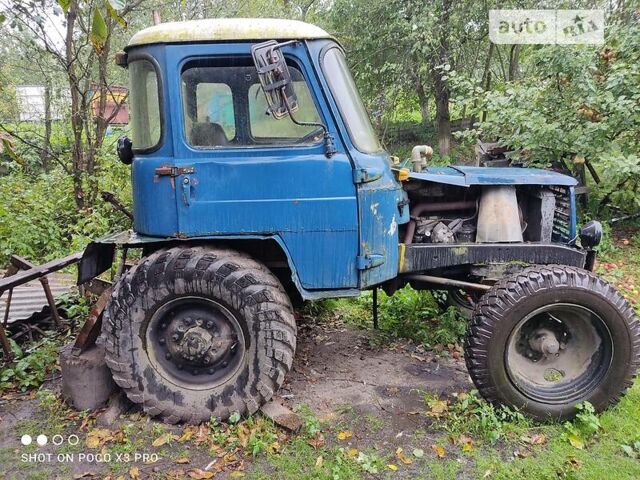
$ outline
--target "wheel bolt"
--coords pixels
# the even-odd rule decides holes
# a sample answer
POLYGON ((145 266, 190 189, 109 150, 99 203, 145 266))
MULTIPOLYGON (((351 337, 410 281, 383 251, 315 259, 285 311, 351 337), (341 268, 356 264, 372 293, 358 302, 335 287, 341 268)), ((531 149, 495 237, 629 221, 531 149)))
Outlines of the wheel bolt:
POLYGON ((215 370, 213 368, 209 368, 211 369, 208 369, 208 374, 212 375, 213 373, 214 375, 215 370))
POLYGON ((183 369, 183 366, 180 364, 178 364, 177 367, 180 371, 181 370, 183 369))
POLYGON ((166 341, 164 338, 160 338, 159 341, 158 341, 160 345, 165 345, 166 341))
POLYGON ((206 324, 206 326, 209 330, 210 329, 213 327, 213 323, 212 321, 208 321, 206 324))
POLYGON ((194 375, 198 375, 199 373, 200 372, 196 369, 195 369, 191 372, 193 376, 194 375))
POLYGON ((222 367, 225 368, 228 366, 228 362, 226 361, 222 363, 222 367))
POLYGON ((165 357, 167 360, 171 359, 171 355, 168 351, 165 355, 165 357))
POLYGON ((172 340, 177 341, 179 340, 179 336, 177 333, 172 335, 172 340))
POLYGON ((161 329, 165 329, 167 325, 165 324, 167 323, 162 323, 160 326, 161 329))

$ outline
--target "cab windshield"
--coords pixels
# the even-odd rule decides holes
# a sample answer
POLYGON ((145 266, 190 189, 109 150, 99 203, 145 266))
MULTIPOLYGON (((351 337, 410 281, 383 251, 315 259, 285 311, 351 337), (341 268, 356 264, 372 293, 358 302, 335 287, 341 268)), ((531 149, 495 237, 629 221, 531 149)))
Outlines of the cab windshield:
POLYGON ((383 150, 371 124, 368 114, 358 93, 357 88, 349 70, 344 54, 340 48, 334 47, 326 52, 323 59, 323 70, 331 91, 336 102, 343 120, 346 125, 351 139, 356 148, 363 153, 374 153, 383 150))

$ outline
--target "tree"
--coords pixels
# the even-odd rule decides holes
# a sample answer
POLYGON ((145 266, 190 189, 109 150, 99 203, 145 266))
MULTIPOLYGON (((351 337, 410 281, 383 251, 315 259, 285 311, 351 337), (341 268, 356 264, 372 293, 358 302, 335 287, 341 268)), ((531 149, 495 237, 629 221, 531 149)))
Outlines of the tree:
POLYGON ((356 78, 369 104, 383 92, 388 100, 387 108, 393 111, 395 101, 408 94, 415 98, 420 110, 423 124, 429 122, 429 99, 433 97, 440 155, 445 156, 450 153, 450 90, 446 80, 447 72, 453 68, 473 68, 469 53, 477 54, 478 49, 476 43, 486 38, 486 27, 482 21, 487 12, 480 4, 468 1, 434 0, 421 1, 415 0, 337 0, 331 12, 335 29, 348 50, 356 78))
MULTIPOLYGON (((98 155, 110 120, 118 111, 106 116, 107 99, 112 96, 109 68, 112 40, 115 31, 126 26, 124 17, 143 1, 134 1, 125 7, 119 0, 111 0, 105 3, 101 0, 93 0, 88 3, 81 3, 77 0, 39 0, 16 0, 7 19, 14 38, 26 37, 22 45, 26 58, 40 57, 48 72, 65 76, 69 98, 68 118, 71 131, 70 165, 62 165, 73 176, 74 198, 78 209, 83 209, 92 205, 96 198, 95 175, 99 167, 98 155), (103 16, 102 9, 108 14, 103 16)), ((45 120, 44 141, 39 147, 43 161, 50 157, 51 118, 45 120)), ((46 86, 51 84, 50 73, 41 78, 46 86)), ((12 130, 11 135, 21 141, 20 133, 12 130)))

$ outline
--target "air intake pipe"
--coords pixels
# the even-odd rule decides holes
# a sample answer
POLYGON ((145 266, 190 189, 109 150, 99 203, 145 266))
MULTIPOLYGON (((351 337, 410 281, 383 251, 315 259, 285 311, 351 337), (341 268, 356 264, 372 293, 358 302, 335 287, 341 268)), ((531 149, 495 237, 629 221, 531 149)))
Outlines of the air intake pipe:
POLYGON ((413 147, 411 154, 411 161, 413 165, 413 170, 416 172, 420 172, 425 167, 427 163, 427 159, 433 155, 433 150, 430 146, 424 145, 418 145, 413 147))

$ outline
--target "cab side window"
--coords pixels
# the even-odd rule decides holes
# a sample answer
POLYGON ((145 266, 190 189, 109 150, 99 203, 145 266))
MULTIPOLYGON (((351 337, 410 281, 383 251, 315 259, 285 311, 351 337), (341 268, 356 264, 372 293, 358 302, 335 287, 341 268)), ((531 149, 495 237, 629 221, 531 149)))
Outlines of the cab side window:
MULTIPOLYGON (((281 119, 276 119, 269 115, 266 98, 258 82, 249 87, 249 113, 251 134, 255 141, 261 143, 295 143, 300 144, 315 143, 322 138, 322 131, 318 132, 318 126, 298 125, 288 116, 281 119)), ((296 67, 290 67, 290 72, 292 76, 294 90, 298 98, 298 108, 293 114, 296 120, 303 123, 322 123, 316 108, 310 90, 301 72, 296 67)))
MULTIPOLYGON (((184 114, 184 134, 186 141, 190 146, 201 149, 258 147, 276 145, 312 145, 322 142, 323 130, 317 126, 298 125, 288 117, 278 120, 269 115, 265 96, 260 86, 257 74, 250 58, 240 62, 236 58, 232 61, 206 59, 189 62, 181 73, 182 87, 182 106, 184 114)), ((298 97, 298 108, 293 114, 299 122, 322 123, 321 119, 306 81, 300 70, 294 66, 290 66, 295 91, 298 97)))

